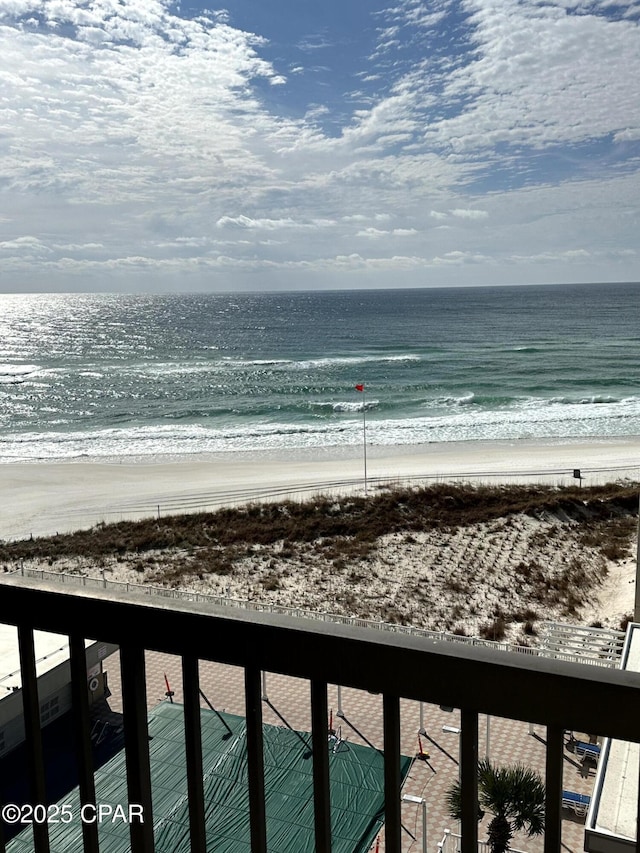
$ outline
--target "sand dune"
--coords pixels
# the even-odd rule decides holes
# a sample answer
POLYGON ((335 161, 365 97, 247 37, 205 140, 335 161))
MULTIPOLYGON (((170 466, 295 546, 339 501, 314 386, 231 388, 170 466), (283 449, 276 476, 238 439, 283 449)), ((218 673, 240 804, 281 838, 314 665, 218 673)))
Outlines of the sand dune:
MULTIPOLYGON (((298 536, 291 532, 279 538, 249 535, 231 545, 219 544, 214 530, 210 543, 185 544, 180 530, 172 534, 176 544, 156 549, 112 542, 93 555, 59 556, 54 543, 34 559, 27 559, 24 565, 121 581, 171 587, 235 599, 260 602, 497 639, 504 637, 518 644, 535 645, 540 622, 554 620, 619 628, 624 617, 633 611, 635 591, 635 505, 633 489, 627 490, 625 500, 612 505, 604 512, 583 505, 588 489, 576 490, 569 509, 508 512, 469 524, 455 512, 421 528, 412 521, 404 530, 395 522, 384 532, 384 519, 375 521, 383 531, 372 539, 363 537, 349 515, 349 498, 331 498, 327 512, 346 517, 345 531, 339 535, 298 536)), ((161 519, 150 524, 150 534, 171 522, 161 519)), ((8 551, 1 560, 7 569, 15 568, 8 551)))

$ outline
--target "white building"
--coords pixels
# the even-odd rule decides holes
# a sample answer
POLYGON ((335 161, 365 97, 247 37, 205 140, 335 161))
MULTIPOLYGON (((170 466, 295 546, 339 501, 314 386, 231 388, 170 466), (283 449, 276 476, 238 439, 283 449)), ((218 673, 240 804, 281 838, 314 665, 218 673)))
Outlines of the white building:
MULTIPOLYGON (((45 726, 71 708, 71 683, 68 639, 64 636, 35 631, 34 638, 41 725, 45 726)), ((24 742, 24 727, 20 667, 17 634, 17 628, 0 624, 0 758, 24 742)), ((118 649, 115 645, 87 640, 86 645, 87 673, 87 686, 90 703, 104 697, 107 686, 107 677, 103 665, 104 659, 118 649)))
MULTIPOLYGON (((585 826, 585 850, 591 853, 629 853, 636 848, 638 787, 640 759, 640 744, 605 738, 602 745, 596 778, 585 826)), ((640 673, 640 624, 633 623, 628 626, 626 639, 620 668, 640 673)))

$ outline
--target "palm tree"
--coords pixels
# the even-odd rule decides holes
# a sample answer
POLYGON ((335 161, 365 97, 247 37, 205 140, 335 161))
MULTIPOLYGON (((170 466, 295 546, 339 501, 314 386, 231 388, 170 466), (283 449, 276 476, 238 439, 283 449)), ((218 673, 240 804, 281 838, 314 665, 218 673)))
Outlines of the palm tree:
MULTIPOLYGON (((526 830, 530 837, 544 833, 545 803, 545 787, 540 775, 522 765, 507 767, 495 767, 487 760, 481 760, 478 768, 479 820, 483 815, 482 807, 494 814, 487 831, 488 840, 492 853, 506 853, 515 831, 526 830)), ((447 793, 447 800, 450 816, 456 820, 461 820, 461 796, 460 783, 456 782, 447 793)))

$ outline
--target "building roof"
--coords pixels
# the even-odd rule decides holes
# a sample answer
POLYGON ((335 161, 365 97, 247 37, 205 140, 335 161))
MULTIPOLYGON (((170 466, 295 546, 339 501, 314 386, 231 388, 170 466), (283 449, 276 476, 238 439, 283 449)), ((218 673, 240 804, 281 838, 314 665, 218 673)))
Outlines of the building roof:
MULTIPOLYGON (((0 628, 0 701, 6 693, 19 689, 22 685, 17 634, 17 629, 13 626, 2 624, 0 628)), ((36 673, 38 677, 57 666, 69 658, 69 645, 67 636, 35 631, 34 638, 36 665, 36 673)), ((86 641, 88 645, 93 641, 86 641)))
MULTIPOLYGON (((227 853, 248 853, 250 840, 247 776, 246 722, 244 717, 201 709, 201 716, 207 837, 227 853)), ((267 827, 270 849, 279 853, 313 853, 315 846, 311 734, 266 724, 263 728, 267 827)), ((335 749, 329 744, 333 853, 367 853, 381 828, 384 817, 384 788, 383 755, 379 750, 343 741, 335 749)), ((190 852, 188 795, 185 753, 183 705, 163 702, 150 713, 149 720, 155 847, 157 853, 186 853, 190 852)), ((95 773, 99 802, 126 807, 127 797, 125 753, 121 751, 95 773)), ((99 826, 100 853, 118 853, 130 850, 129 829, 126 824, 106 821, 99 826)), ((51 853, 65 853, 82 847, 82 827, 79 819, 65 824, 57 824, 50 838, 51 853)), ((7 844, 7 853, 32 850, 33 840, 30 826, 7 844)), ((59 804, 69 803, 72 815, 80 812, 79 794, 77 789, 59 804)), ((401 759, 401 773, 404 780, 412 761, 404 755, 401 759)))
MULTIPOLYGON (((591 804, 586 823, 585 850, 601 850, 603 837, 608 842, 607 849, 628 847, 629 842, 636 843, 638 786, 638 770, 640 759, 640 744, 631 742, 606 739, 602 745, 600 759, 591 804), (600 843, 594 838, 599 837, 600 843)), ((622 669, 640 673, 640 624, 629 624, 621 664, 622 669)))

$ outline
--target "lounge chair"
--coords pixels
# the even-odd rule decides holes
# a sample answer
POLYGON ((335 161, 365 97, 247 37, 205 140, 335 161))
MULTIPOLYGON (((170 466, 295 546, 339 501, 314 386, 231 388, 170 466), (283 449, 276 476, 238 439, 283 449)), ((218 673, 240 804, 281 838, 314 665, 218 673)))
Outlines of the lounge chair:
POLYGON ((600 755, 600 746, 597 744, 587 743, 589 742, 575 741, 575 753, 585 759, 590 759, 597 763, 600 755))
POLYGON ((583 816, 586 814, 590 801, 590 796, 570 791, 563 791, 562 796, 562 807, 572 810, 578 816, 583 816))

